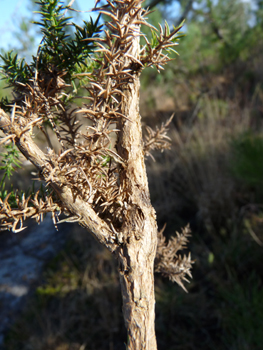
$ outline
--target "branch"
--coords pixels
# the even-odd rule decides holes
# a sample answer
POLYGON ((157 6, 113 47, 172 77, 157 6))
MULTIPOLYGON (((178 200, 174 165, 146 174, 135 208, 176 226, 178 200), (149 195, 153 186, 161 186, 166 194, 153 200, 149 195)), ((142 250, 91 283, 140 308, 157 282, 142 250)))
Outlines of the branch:
POLYGON ((165 4, 164 5, 170 1, 168 0, 169 1, 165 0, 154 0, 150 1, 150 2, 148 6, 150 10, 151 9, 161 3, 165 4))
POLYGON ((4 201, 0 198, 0 230, 4 230, 8 229, 15 233, 17 233, 25 229, 24 225, 24 221, 28 218, 34 218, 39 224, 43 219, 43 215, 51 211, 54 224, 56 226, 56 218, 57 214, 61 212, 60 208, 58 204, 53 202, 53 198, 50 194, 44 198, 39 195, 39 191, 34 195, 33 199, 30 194, 26 199, 24 193, 21 197, 16 194, 15 201, 17 208, 14 209, 9 202, 10 193, 5 197, 4 201), (19 228, 16 227, 19 225, 19 228))
POLYGON ((189 0, 182 14, 179 19, 178 19, 176 23, 177 23, 176 26, 178 26, 183 21, 187 18, 188 14, 192 9, 192 7, 194 0, 189 0))
POLYGON ((12 122, 11 118, 0 108, 0 129, 7 135, 12 135, 14 142, 23 155, 39 170, 41 175, 45 181, 49 182, 50 187, 54 190, 60 199, 63 207, 64 207, 72 214, 78 218, 78 222, 92 232, 97 239, 112 252, 115 251, 118 246, 114 241, 114 236, 113 232, 104 220, 101 219, 95 212, 88 203, 83 200, 78 196, 74 197, 71 190, 68 186, 63 184, 63 180, 58 176, 50 177, 50 173, 56 168, 49 160, 48 156, 37 146, 30 136, 29 131, 23 132, 19 126, 12 122))
POLYGON ((142 49, 140 54, 140 58, 141 62, 145 67, 154 66, 156 67, 158 72, 163 69, 163 65, 167 64, 171 60, 168 55, 170 52, 174 52, 178 54, 172 47, 179 45, 178 40, 183 35, 179 32, 184 24, 182 22, 178 27, 174 27, 174 30, 171 32, 167 22, 166 21, 163 29, 159 23, 159 29, 160 29, 158 34, 154 31, 152 31, 152 36, 151 43, 145 35, 143 35, 144 41, 145 39, 146 45, 142 49))

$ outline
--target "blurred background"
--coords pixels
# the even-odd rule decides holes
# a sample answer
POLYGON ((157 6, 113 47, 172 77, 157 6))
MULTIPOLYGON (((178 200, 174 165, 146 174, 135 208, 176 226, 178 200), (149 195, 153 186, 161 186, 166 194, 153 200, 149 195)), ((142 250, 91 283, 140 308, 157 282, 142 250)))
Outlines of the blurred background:
MULTIPOLYGON (((165 234, 169 237, 189 223, 192 230, 190 248, 195 264, 193 270, 193 280, 187 285, 188 293, 156 274, 156 329, 159 350, 224 350, 260 350, 263 346, 263 162, 263 0, 257 0, 169 0, 165 1, 149 0, 144 3, 156 11, 148 16, 154 27, 166 20, 170 26, 176 26, 185 18, 183 31, 186 35, 180 41, 178 53, 159 75, 154 69, 147 69, 143 72, 141 82, 141 113, 144 125, 152 126, 163 123, 174 113, 169 135, 172 141, 171 150, 154 156, 156 161, 147 160, 147 165, 152 202, 156 210, 159 230, 166 224, 165 234)), ((52 261, 47 262, 41 282, 7 335, 5 342, 5 350, 120 350, 125 348, 126 337, 121 310, 121 297, 116 263, 109 253, 77 226, 72 226, 71 235, 64 247, 52 261)), ((29 1, 8 1, 15 4, 8 17, 1 16, 1 52, 13 49, 21 56, 29 58, 35 51, 41 37, 30 22, 38 16, 31 11, 37 9, 37 5, 29 1)), ((81 11, 88 10, 93 6, 93 1, 76 1, 73 6, 81 11)), ((74 14, 76 21, 86 20, 90 13, 78 12, 74 14)), ((11 94, 0 81, 0 97, 11 94)), ((18 187, 23 188, 25 181, 23 177, 23 183, 16 180, 18 187)), ((0 1, 0 7, 8 8, 7 2, 0 1)), ((143 28, 146 33, 150 30, 143 28)))

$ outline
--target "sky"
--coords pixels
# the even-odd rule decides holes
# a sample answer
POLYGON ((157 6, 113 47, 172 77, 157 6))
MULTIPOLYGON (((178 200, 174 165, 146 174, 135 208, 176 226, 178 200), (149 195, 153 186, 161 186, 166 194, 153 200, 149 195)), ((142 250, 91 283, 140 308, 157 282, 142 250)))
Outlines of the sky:
MULTIPOLYGON (((19 47, 19 42, 14 39, 13 33, 17 30, 18 26, 19 19, 24 16, 29 17, 31 12, 28 10, 29 0, 0 0, 0 48, 7 50, 14 47, 19 47)), ((88 11, 94 6, 95 0, 75 0, 78 6, 81 11, 88 11)), ((90 13, 88 12, 83 12, 81 18, 89 20, 90 13)), ((253 0, 242 0, 240 1, 253 3, 253 0)), ((213 0, 214 2, 219 1, 217 0, 213 0)))
MULTIPOLYGON (((12 46, 16 46, 20 43, 13 43, 14 39, 12 34, 18 27, 18 23, 17 19, 23 16, 30 16, 30 13, 28 9, 29 1, 27 0, 0 0, 0 48, 4 48, 6 50, 12 46)), ((80 10, 85 11, 90 10, 94 6, 95 0, 76 0, 80 10)), ((88 19, 91 13, 83 13, 82 15, 83 19, 88 19)))

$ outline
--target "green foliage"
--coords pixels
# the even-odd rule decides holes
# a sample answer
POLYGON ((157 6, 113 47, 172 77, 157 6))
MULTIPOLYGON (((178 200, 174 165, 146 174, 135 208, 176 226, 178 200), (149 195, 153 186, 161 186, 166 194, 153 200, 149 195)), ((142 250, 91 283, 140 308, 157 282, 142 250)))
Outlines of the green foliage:
POLYGON ((0 170, 4 170, 4 174, 0 184, 2 184, 6 177, 7 176, 9 180, 13 173, 16 169, 16 168, 20 168, 19 152, 12 142, 9 144, 3 147, 7 150, 6 151, 5 153, 0 153, 0 155, 2 158, 1 163, 2 161, 3 166, 0 166, 0 170))
POLYGON ((260 135, 254 135, 249 132, 243 134, 239 137, 232 141, 232 146, 233 158, 231 164, 231 170, 234 176, 238 179, 242 181, 245 185, 250 186, 259 191, 263 192, 263 164, 262 160, 263 150, 263 137, 260 135))
POLYGON ((98 25, 99 21, 99 15, 95 23, 91 17, 89 22, 84 21, 83 27, 70 23, 71 17, 65 17, 65 11, 71 8, 61 5, 59 0, 48 1, 42 0, 36 4, 40 4, 40 11, 37 12, 42 15, 41 22, 33 22, 38 25, 39 25, 44 36, 40 49, 38 67, 44 69, 48 66, 54 65, 59 71, 67 70, 67 74, 71 75, 76 64, 80 65, 85 63, 86 58, 94 51, 94 44, 91 42, 82 41, 85 39, 98 36, 101 30, 101 26, 98 25), (66 32, 68 26, 75 26, 75 37, 71 38, 66 32))
POLYGON ((11 192, 6 189, 6 181, 5 183, 6 177, 10 179, 16 169, 21 167, 20 164, 21 163, 19 159, 19 153, 14 144, 10 142, 10 144, 3 146, 6 151, 6 152, 0 154, 2 158, 1 160, 2 166, 0 166, 0 170, 4 171, 0 184, 0 197, 3 201, 7 196, 10 192, 9 198, 9 202, 11 206, 14 206, 16 202, 15 201, 15 194, 12 187, 11 192))
MULTIPOLYGON (((41 31, 44 36, 38 50, 38 54, 33 56, 33 60, 30 64, 26 63, 25 59, 19 59, 17 54, 9 52, 0 56, 4 62, 0 66, 0 73, 9 85, 13 87, 15 92, 22 90, 21 84, 28 84, 31 79, 34 79, 36 69, 43 79, 45 79, 52 74, 52 76, 62 76, 66 83, 72 84, 75 91, 76 89, 74 82, 73 75, 76 71, 81 72, 88 63, 87 59, 91 57, 95 48, 93 40, 87 41, 85 39, 91 39, 100 35, 102 25, 99 25, 100 15, 94 22, 91 17, 89 22, 83 20, 83 27, 70 22, 71 17, 65 17, 65 11, 70 10, 70 7, 61 5, 59 0, 46 1, 42 0, 36 4, 41 8, 36 12, 41 14, 41 22, 33 22, 41 27, 41 31), (75 30, 73 36, 68 35, 68 27, 73 27, 75 30)), ((2 100, 1 104, 2 108, 8 104, 8 100, 2 100)))
POLYGON ((260 349, 263 340, 262 331, 263 307, 263 294, 262 287, 259 275, 257 275, 252 271, 247 276, 246 280, 240 283, 235 277, 231 277, 230 284, 229 282, 223 287, 219 288, 220 297, 222 298, 222 307, 221 311, 222 315, 222 321, 223 335, 222 339, 226 347, 235 350, 260 349))
POLYGON ((255 15, 257 24, 259 24, 262 28, 263 22, 263 2, 262 0, 258 0, 256 1, 257 9, 255 15))
POLYGON ((3 64, 0 65, 0 67, 2 75, 6 77, 6 81, 10 87, 18 83, 26 84, 32 76, 32 72, 30 68, 25 61, 25 59, 20 59, 18 58, 18 54, 14 54, 12 51, 0 56, 3 60, 3 64))
POLYGON ((233 0, 230 2, 226 0, 222 0, 210 11, 211 15, 211 19, 212 23, 211 28, 216 36, 215 40, 219 41, 220 39, 221 44, 219 48, 220 59, 223 64, 228 64, 235 62, 241 58, 241 60, 245 60, 249 55, 249 50, 246 48, 251 48, 250 43, 250 33, 251 29, 249 25, 250 15, 248 4, 237 0, 233 0))
MULTIPOLYGON (((181 43, 181 57, 180 61, 182 61, 184 65, 188 66, 186 67, 191 67, 191 70, 197 70, 200 64, 201 55, 204 56, 208 55, 207 54, 202 46, 202 39, 203 37, 201 27, 196 23, 191 23, 187 24, 187 34, 185 38, 181 43)), ((209 50, 213 50, 212 46, 209 50)))
MULTIPOLYGON (((204 69, 215 72, 221 70, 234 63, 241 62, 245 62, 247 59, 252 58, 262 45, 262 6, 261 1, 258 1, 258 7, 254 10, 250 2, 246 2, 239 0, 220 0, 215 2, 208 0, 194 1, 195 5, 191 7, 191 11, 186 11, 186 24, 184 28, 187 37, 180 44, 180 58, 179 63, 180 67, 185 69, 191 74, 196 73, 200 70, 204 73, 204 69)), ((169 24, 175 23, 178 19, 178 11, 171 11, 172 7, 169 1, 158 1, 163 6, 159 6, 157 10, 159 19, 158 20, 159 24, 163 22, 163 18, 169 16, 169 24)), ((189 1, 180 1, 181 13, 184 13, 184 9, 188 6, 189 1)), ((157 16, 154 12, 153 16, 154 22, 150 22, 155 26, 157 25, 155 18, 157 16)), ((174 66, 174 62, 169 65, 174 66)), ((150 21, 152 19, 150 14, 150 21)))
MULTIPOLYGON (((11 90, 6 84, 3 80, 0 80, 0 108, 4 109, 6 112, 5 108, 8 104, 8 100, 10 99, 11 95, 11 90)), ((9 111, 9 108, 8 109, 9 111)))

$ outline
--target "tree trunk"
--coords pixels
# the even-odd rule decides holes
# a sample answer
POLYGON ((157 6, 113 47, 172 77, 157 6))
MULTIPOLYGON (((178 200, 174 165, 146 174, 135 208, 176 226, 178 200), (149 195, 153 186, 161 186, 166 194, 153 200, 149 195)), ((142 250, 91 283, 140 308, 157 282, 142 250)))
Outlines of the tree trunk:
MULTIPOLYGON (((154 259, 156 254, 157 238, 157 228, 155 212, 151 204, 150 199, 144 156, 142 140, 141 119, 139 112, 139 95, 140 83, 139 78, 140 72, 138 71, 134 76, 133 82, 128 83, 123 90, 122 113, 128 118, 120 120, 118 129, 121 130, 118 136, 117 147, 118 154, 125 160, 126 166, 120 173, 120 180, 123 187, 129 192, 129 200, 122 230, 124 242, 120 249, 119 254, 120 281, 122 290, 123 302, 123 312, 128 334, 128 340, 127 349, 132 350, 157 350, 155 331, 155 307, 154 284, 154 259)), ((129 55, 137 59, 139 58, 139 45, 138 26, 134 30, 134 36, 133 43, 129 51, 129 55)), ((127 60, 126 64, 128 68, 135 63, 131 60, 127 60)))
POLYGON ((128 340, 127 349, 132 350, 157 350, 155 331, 155 307, 154 284, 154 275, 153 266, 155 253, 156 229, 155 225, 151 228, 146 228, 144 232, 139 232, 145 237, 138 242, 134 235, 125 245, 119 257, 120 267, 120 279, 123 301, 123 313, 128 335, 128 340))

